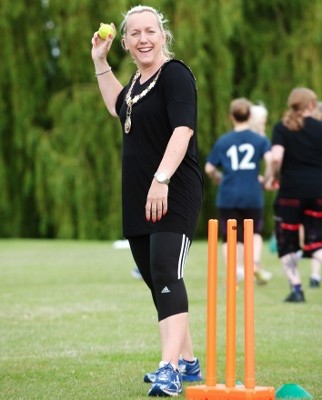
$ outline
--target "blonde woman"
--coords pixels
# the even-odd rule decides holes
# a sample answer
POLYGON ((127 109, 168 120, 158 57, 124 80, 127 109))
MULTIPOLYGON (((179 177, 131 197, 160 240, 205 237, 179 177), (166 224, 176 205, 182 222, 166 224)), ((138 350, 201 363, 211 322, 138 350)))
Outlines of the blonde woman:
POLYGON ((161 360, 156 372, 145 374, 144 381, 152 383, 148 396, 176 396, 182 392, 182 380, 201 380, 199 360, 194 356, 189 328, 188 297, 183 277, 185 264, 196 226, 202 202, 203 190, 203 180, 199 164, 197 142, 197 95, 195 78, 190 70, 183 62, 174 59, 169 47, 172 36, 161 13, 149 6, 135 6, 127 12, 121 25, 122 45, 138 69, 124 88, 114 74, 107 60, 113 39, 102 40, 96 31, 92 39, 92 57, 100 91, 109 113, 120 120, 123 137, 122 164, 122 192, 123 236, 128 239, 133 257, 147 286, 150 290, 156 310, 161 341, 161 360))

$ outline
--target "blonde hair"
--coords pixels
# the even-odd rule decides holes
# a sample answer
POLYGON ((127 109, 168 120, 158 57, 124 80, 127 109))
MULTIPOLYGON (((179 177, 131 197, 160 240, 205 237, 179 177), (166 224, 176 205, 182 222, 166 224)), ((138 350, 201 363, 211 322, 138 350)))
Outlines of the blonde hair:
POLYGON ((285 113, 282 120, 283 123, 289 130, 296 131, 300 130, 304 124, 304 120, 303 113, 305 109, 307 109, 310 104, 316 105, 317 101, 317 96, 313 90, 303 87, 298 88, 294 88, 290 93, 288 99, 288 105, 289 109, 285 113))
POLYGON ((249 123, 250 125, 250 129, 262 135, 265 135, 265 128, 267 120, 268 115, 268 111, 264 104, 252 104, 250 109, 250 113, 251 115, 249 123))
POLYGON ((245 98, 238 98, 233 100, 230 104, 230 115, 238 122, 243 122, 247 121, 250 117, 250 108, 252 104, 250 101, 245 98))
POLYGON ((321 101, 317 103, 317 106, 313 114, 313 117, 321 121, 322 121, 322 103, 321 101))
POLYGON ((174 54, 170 49, 173 39, 172 32, 165 25, 169 22, 165 18, 162 13, 158 11, 154 8, 149 6, 138 5, 131 8, 127 13, 123 15, 124 18, 120 25, 120 28, 122 36, 122 46, 123 44, 123 39, 126 34, 127 26, 127 21, 128 17, 132 15, 137 13, 150 12, 154 14, 157 20, 160 30, 164 33, 166 38, 165 43, 162 48, 164 56, 168 58, 173 58, 174 54))

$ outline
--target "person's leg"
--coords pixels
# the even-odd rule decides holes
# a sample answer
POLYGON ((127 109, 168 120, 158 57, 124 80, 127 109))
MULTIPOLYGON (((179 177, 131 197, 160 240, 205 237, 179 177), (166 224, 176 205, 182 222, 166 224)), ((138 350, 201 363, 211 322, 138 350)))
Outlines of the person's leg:
POLYGON ((298 286, 301 286, 301 279, 298 268, 298 264, 299 258, 298 253, 293 252, 285 255, 281 257, 280 258, 284 271, 285 275, 287 278, 290 284, 294 289, 299 288, 299 290, 302 289, 298 286))
POLYGON ((156 299, 158 307, 158 314, 162 352, 162 361, 166 362, 170 362, 177 367, 179 358, 182 351, 193 355, 192 346, 188 325, 188 298, 183 278, 185 265, 186 260, 190 246, 190 241, 184 234, 160 232, 151 235, 151 245, 150 249, 151 257, 151 270, 156 299))
MULTIPOLYGON (((176 234, 160 234, 160 240, 157 234, 150 236, 142 236, 129 238, 131 250, 136 263, 140 266, 140 270, 145 281, 151 291, 154 302, 158 313, 161 342, 161 350, 162 366, 170 362, 177 367, 177 363, 184 380, 196 381, 201 380, 199 361, 194 357, 188 322, 188 301, 186 291, 182 277, 186 258, 189 248, 190 242, 184 235, 176 234), (158 294, 157 296, 153 281, 157 282, 158 294), (160 312, 158 303, 164 303, 160 312), (160 301, 160 296, 166 296, 163 301, 160 301), (184 359, 180 358, 180 363, 178 360, 180 353, 184 359), (178 331, 185 334, 178 335, 178 331)), ((156 372, 145 374, 144 381, 150 383, 155 382, 156 372)))
POLYGON ((262 209, 256 209, 248 209, 248 218, 253 219, 254 223, 253 247, 254 261, 254 274, 257 284, 261 285, 266 284, 270 281, 272 277, 272 272, 265 270, 262 264, 263 236, 262 238, 263 222, 263 214, 262 209))
POLYGON ((163 395, 170 390, 174 390, 176 394, 182 392, 181 384, 177 382, 178 375, 185 380, 201 380, 199 362, 197 364, 198 369, 193 371, 195 376, 188 376, 192 370, 186 367, 191 358, 196 365, 189 328, 188 303, 188 298, 185 285, 183 278, 186 259, 190 246, 190 239, 183 234, 163 232, 159 232, 150 235, 150 263, 154 294, 157 306, 160 336, 161 340, 161 357, 160 368, 154 373, 146 374, 144 378, 144 382, 153 382, 148 395, 163 395), (184 371, 181 371, 179 359, 183 352, 188 359, 184 366, 184 371), (185 374, 190 379, 184 379, 185 374))
MULTIPOLYGON (((243 281, 244 279, 244 247, 243 243, 237 241, 236 246, 236 267, 237 281, 243 281)), ((227 266, 227 241, 222 242, 222 252, 225 265, 227 266)))
POLYGON ((291 287, 291 291, 290 295, 286 297, 285 301, 290 302, 297 302, 304 301, 304 294, 302 290, 302 284, 298 266, 299 259, 301 258, 302 252, 300 247, 299 232, 302 222, 302 205, 300 199, 291 199, 277 198, 274 204, 275 218, 275 232, 277 241, 278 253, 285 275, 291 287))
POLYGON ((192 342, 186 342, 187 338, 188 322, 188 313, 182 313, 167 317, 159 322, 160 335, 161 339, 162 357, 162 361, 166 363, 170 363, 176 368, 178 368, 179 357, 182 352, 183 345, 185 341, 188 346, 186 353, 193 354, 192 347, 192 342))
MULTIPOLYGON (((183 336, 180 341, 181 350, 179 355, 178 366, 183 381, 195 382, 196 381, 201 381, 202 378, 199 361, 194 355, 192 341, 189 328, 189 322, 185 314, 179 314, 176 316, 167 318, 167 319, 160 321, 159 326, 161 341, 161 346, 164 350, 162 353, 160 365, 161 366, 167 365, 169 361, 162 361, 165 360, 169 360, 173 358, 173 353, 177 353, 178 343, 173 342, 173 349, 166 343, 169 336, 173 334, 174 338, 177 334, 177 328, 178 324, 186 324, 185 334, 183 336), (171 332, 171 327, 173 327, 175 331, 171 332)), ((156 379, 156 372, 152 372, 145 374, 144 381, 148 383, 154 383, 156 379)), ((171 360, 170 364, 174 364, 171 360)))
POLYGON ((149 235, 143 235, 141 236, 137 236, 128 238, 129 243, 132 255, 136 264, 136 265, 144 279, 147 283, 150 288, 151 286, 152 278, 150 268, 150 239, 149 235))
POLYGON ((309 199, 305 204, 303 229, 304 227, 303 241, 304 257, 311 257, 311 266, 310 287, 314 288, 318 288, 320 286, 321 276, 322 254, 322 199, 309 199))
POLYGON ((318 250, 312 254, 311 265, 311 271, 310 286, 314 288, 315 288, 320 286, 321 278, 322 257, 322 249, 318 250))
POLYGON ((254 258, 255 270, 261 268, 262 251, 263 247, 263 239, 260 233, 254 233, 253 241, 254 249, 254 258))
MULTIPOLYGON (((158 311, 159 328, 161 341, 161 361, 158 369, 154 375, 154 380, 148 394, 151 396, 176 395, 182 392, 182 376, 179 370, 179 358, 184 346, 189 346, 185 351, 193 355, 191 338, 188 329, 188 298, 185 285, 183 279, 185 264, 190 245, 190 240, 183 234, 175 233, 159 232, 150 235, 150 252, 151 272, 155 297, 158 311)), ((145 376, 144 380, 148 381, 145 376)))
POLYGON ((154 292, 150 266, 150 235, 143 235, 142 236, 130 237, 128 240, 130 245, 131 251, 133 257, 137 267, 144 281, 151 291, 151 294, 155 305, 157 309, 157 306, 154 292))
POLYGON ((195 359, 194 353, 193 352, 193 348, 192 339, 191 337, 189 325, 189 321, 187 321, 187 325, 186 332, 185 336, 184 336, 181 348, 181 357, 185 360, 191 362, 193 362, 195 359))

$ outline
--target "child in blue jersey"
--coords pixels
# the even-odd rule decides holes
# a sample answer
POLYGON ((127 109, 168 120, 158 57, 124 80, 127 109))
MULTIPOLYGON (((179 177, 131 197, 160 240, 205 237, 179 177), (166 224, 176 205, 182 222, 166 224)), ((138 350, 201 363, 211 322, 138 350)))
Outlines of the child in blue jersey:
POLYGON ((271 273, 263 269, 261 265, 261 257, 263 241, 261 234, 263 223, 263 208, 264 204, 262 184, 259 180, 261 161, 265 161, 267 170, 270 166, 270 144, 269 140, 250 129, 250 118, 251 102, 244 98, 239 98, 232 101, 230 107, 230 116, 234 129, 220 137, 215 143, 207 159, 205 171, 215 184, 219 184, 216 202, 219 212, 220 227, 223 239, 223 249, 225 257, 227 253, 227 232, 226 227, 228 219, 237 219, 237 235, 238 249, 237 258, 238 276, 242 266, 243 232, 243 219, 254 219, 254 273, 258 284, 266 284, 271 278, 271 273))

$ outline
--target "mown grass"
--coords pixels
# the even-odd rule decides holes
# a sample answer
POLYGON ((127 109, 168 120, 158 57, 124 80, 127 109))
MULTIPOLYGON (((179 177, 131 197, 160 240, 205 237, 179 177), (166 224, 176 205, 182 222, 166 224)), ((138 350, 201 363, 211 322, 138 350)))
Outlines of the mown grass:
MULTIPOLYGON (((155 314, 149 294, 143 283, 130 277, 133 263, 129 250, 115 250, 110 242, 11 240, 0 240, 0 400, 7 400, 55 400, 96 400, 111 399, 134 400, 146 399, 149 386, 143 383, 143 376, 146 371, 154 370, 159 362, 159 338, 155 314)), ((307 261, 300 262, 307 302, 303 304, 285 304, 283 300, 289 289, 276 255, 271 253, 266 245, 264 251, 264 264, 275 275, 269 285, 255 288, 256 381, 256 385, 279 387, 287 383, 296 383, 302 386, 317 400, 322 398, 322 289, 308 289, 310 267, 307 261)), ((186 269, 186 281, 190 298, 191 327, 196 354, 200 358, 205 375, 206 336, 207 245, 205 241, 196 241, 192 246, 186 269)), ((225 381, 225 269, 219 259, 218 297, 217 382, 225 381)), ((242 284, 237 294, 238 306, 237 361, 237 380, 243 381, 243 313, 242 309, 243 289, 242 284)))

